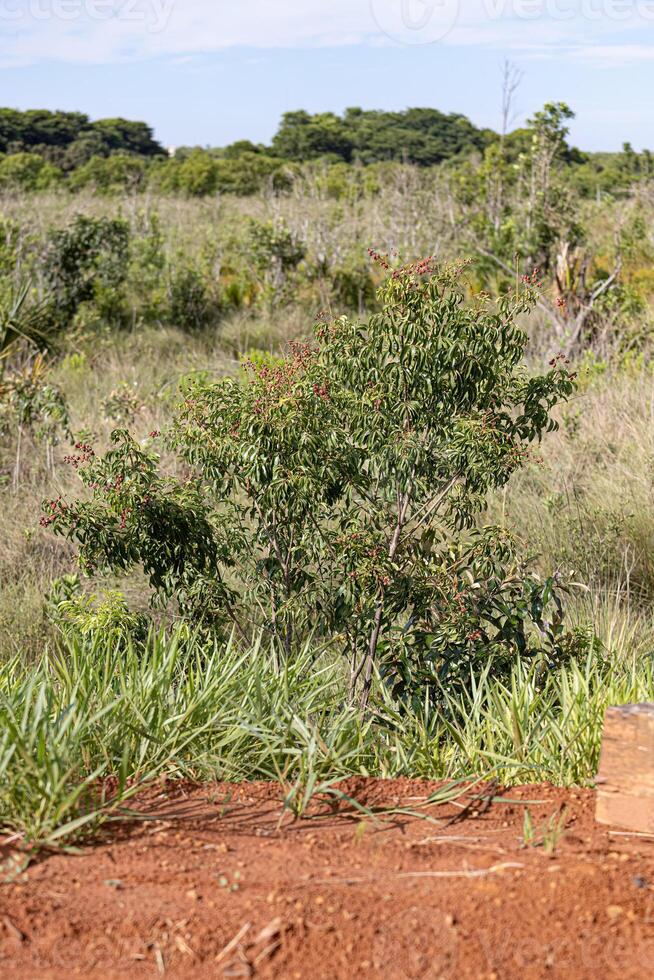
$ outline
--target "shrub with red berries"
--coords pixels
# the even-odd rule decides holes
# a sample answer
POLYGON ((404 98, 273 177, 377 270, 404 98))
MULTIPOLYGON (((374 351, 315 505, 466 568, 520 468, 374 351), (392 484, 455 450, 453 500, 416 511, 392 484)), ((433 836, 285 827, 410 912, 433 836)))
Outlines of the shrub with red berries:
POLYGON ((527 337, 515 321, 530 310, 539 273, 525 279, 522 290, 494 301, 483 295, 468 303, 462 277, 466 264, 440 269, 432 257, 401 268, 392 257, 370 252, 387 276, 379 292, 380 310, 366 322, 320 317, 312 343, 291 345, 285 358, 246 362, 240 377, 188 383, 167 439, 191 476, 177 479, 161 476, 156 455, 119 430, 109 453, 99 459, 88 446, 79 446, 70 463, 79 471, 91 499, 47 505, 44 520, 77 541, 86 567, 123 570, 142 565, 157 596, 175 600, 188 618, 249 641, 263 629, 276 638, 280 656, 291 657, 309 635, 325 637, 348 657, 352 692, 367 706, 376 669, 399 697, 442 676, 496 658, 533 653, 530 628, 541 644, 557 645, 556 634, 549 635, 542 616, 556 596, 557 582, 541 583, 517 564, 505 532, 475 528, 489 492, 506 484, 544 434, 554 427, 551 410, 574 389, 565 359, 556 358, 545 375, 532 375, 522 366, 527 337))

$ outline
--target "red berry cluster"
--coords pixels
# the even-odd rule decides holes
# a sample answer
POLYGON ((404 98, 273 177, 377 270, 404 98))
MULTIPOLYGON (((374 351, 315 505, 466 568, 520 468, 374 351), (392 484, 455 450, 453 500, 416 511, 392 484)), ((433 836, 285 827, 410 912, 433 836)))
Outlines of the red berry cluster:
MULTIPOLYGON (((298 381, 317 352, 310 343, 289 343, 290 357, 277 365, 271 366, 259 366, 248 359, 245 364, 252 374, 252 381, 259 384, 259 394, 253 405, 253 412, 258 415, 296 393, 298 381)), ((326 391, 323 397, 329 397, 326 391)))
POLYGON ((289 348, 293 362, 303 367, 309 362, 315 354, 315 350, 310 343, 302 343, 291 341, 289 344, 289 348))
POLYGON ((113 491, 118 491, 121 489, 125 479, 123 475, 118 475, 113 483, 108 481, 103 484, 97 482, 89 483, 88 488, 95 491, 99 490, 107 494, 113 491))
MULTIPOLYGON (((549 362, 549 366, 554 369, 558 368, 565 372, 567 368, 571 363, 570 359, 565 354, 561 352, 549 362)), ((568 372, 567 375, 570 381, 574 381, 578 378, 577 372, 568 372)))
POLYGON ((507 454, 507 462, 509 466, 513 466, 517 468, 526 463, 530 456, 531 451, 529 447, 514 446, 507 454))
POLYGON ((368 248, 368 254, 374 263, 378 265, 386 271, 390 270, 390 264, 388 260, 388 256, 379 252, 373 248, 368 248))
POLYGON ((540 269, 535 267, 531 274, 526 274, 522 276, 522 283, 533 288, 540 289, 543 287, 543 283, 540 277, 540 269))
MULTIPOLYGON (((433 256, 429 256, 392 271, 392 279, 397 280, 403 278, 411 277, 420 278, 426 275, 432 275, 435 271, 434 260, 433 256)), ((391 267, 388 255, 383 254, 372 248, 368 248, 368 253, 373 262, 378 265, 385 271, 390 271, 391 267)), ((392 253, 396 256, 396 252, 392 253)))
POLYGON ((52 525, 60 517, 64 516, 68 509, 67 505, 63 501, 62 496, 48 503, 49 512, 40 519, 40 526, 46 528, 52 525))
POLYGON ((407 265, 393 272, 392 278, 397 279, 411 276, 416 278, 420 278, 427 275, 433 275, 435 271, 435 267, 433 263, 433 257, 429 256, 415 262, 407 265))
POLYGON ((337 544, 342 547, 342 546, 346 546, 350 543, 359 541, 364 536, 362 532, 352 532, 351 534, 339 537, 337 540, 337 544))
POLYGON ((334 321, 333 318, 319 320, 320 325, 315 331, 315 335, 319 342, 324 343, 336 337, 342 327, 342 321, 334 321))
POLYGON ((185 418, 188 422, 196 425, 202 431, 207 430, 208 426, 206 419, 207 411, 207 407, 196 399, 188 398, 184 400, 183 406, 186 411, 185 418))
POLYGON ((90 446, 79 442, 75 444, 75 448, 79 453, 75 455, 68 455, 64 457, 64 462, 72 466, 76 470, 82 465, 90 462, 95 455, 94 449, 90 446))
POLYGON ((458 606, 461 613, 466 613, 466 606, 464 593, 458 590, 453 596, 453 600, 458 606))

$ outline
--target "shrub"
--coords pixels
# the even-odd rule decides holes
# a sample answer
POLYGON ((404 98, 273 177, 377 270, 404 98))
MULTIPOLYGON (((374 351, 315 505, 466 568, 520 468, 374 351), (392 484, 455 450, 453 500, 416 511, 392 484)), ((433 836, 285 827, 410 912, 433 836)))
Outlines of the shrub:
POLYGON ((130 611, 124 595, 115 589, 102 595, 86 595, 82 593, 78 577, 69 575, 54 581, 46 601, 46 608, 50 618, 64 636, 73 641, 78 640, 104 643, 116 649, 125 649, 131 645, 143 648, 148 636, 148 622, 146 616, 130 611))
POLYGON ((126 279, 129 260, 129 227, 123 219, 94 218, 78 214, 66 228, 52 232, 47 242, 43 262, 43 275, 53 303, 53 314, 61 326, 66 326, 72 319, 82 303, 97 299, 109 310, 115 311, 118 289, 126 279))
POLYGON ((86 163, 73 172, 68 178, 67 185, 70 190, 75 192, 89 188, 100 194, 109 194, 140 190, 144 185, 147 172, 146 162, 141 158, 124 154, 115 154, 108 157, 94 156, 86 163))
POLYGON ((119 425, 132 425, 143 408, 142 403, 138 396, 135 383, 131 385, 123 381, 118 387, 112 390, 102 404, 102 409, 106 418, 119 425))
POLYGON ((18 153, 0 158, 0 189, 8 189, 28 191, 44 190, 58 184, 63 176, 61 171, 55 166, 47 162, 40 155, 29 153, 18 153))
POLYGON ((207 153, 201 150, 194 150, 189 156, 183 159, 172 158, 154 166, 151 172, 151 182, 154 187, 166 192, 176 192, 193 197, 198 197, 212 195, 218 191, 219 171, 218 163, 207 153))
POLYGON ((460 279, 462 268, 438 269, 428 260, 391 272, 380 292, 381 311, 364 324, 344 318, 317 325, 314 344, 294 345, 281 364, 250 364, 247 378, 191 384, 173 422, 169 441, 191 470, 182 480, 162 477, 152 445, 140 446, 124 430, 114 434, 114 448, 99 459, 86 446, 76 462, 92 499, 49 503, 45 523, 79 541, 85 567, 125 571, 140 563, 159 597, 176 599, 185 614, 216 629, 234 629, 246 640, 263 627, 277 637, 288 659, 312 630, 332 639, 349 658, 351 694, 360 683, 362 708, 367 705, 376 665, 397 690, 484 659, 530 651, 525 628, 531 622, 556 642, 560 625, 560 601, 553 594, 555 582, 541 584, 516 565, 508 536, 497 528, 474 528, 490 490, 504 485, 527 458, 529 444, 554 427, 550 411, 574 386, 560 357, 543 376, 530 376, 521 366, 527 339, 514 320, 531 308, 532 284, 493 303, 485 297, 466 305, 460 279))
POLYGON ((169 286, 169 293, 170 319, 172 324, 184 330, 197 330, 207 326, 216 318, 219 312, 219 306, 210 293, 209 285, 205 277, 196 269, 189 267, 175 268, 171 275, 169 286))
POLYGON ((348 309, 360 311, 374 307, 375 299, 375 288, 369 269, 358 263, 350 266, 335 268, 331 274, 331 281, 336 303, 348 309))
POLYGON ((133 232, 130 244, 129 294, 134 297, 132 313, 134 318, 142 321, 159 323, 165 316, 169 307, 168 284, 166 275, 168 263, 165 238, 159 213, 148 208, 138 212, 133 223, 133 232))
POLYGON ((47 467, 54 470, 54 448, 62 439, 71 437, 69 410, 66 400, 61 390, 47 380, 47 369, 42 355, 38 354, 20 370, 0 372, 0 437, 10 434, 14 436, 15 443, 13 477, 13 489, 17 488, 21 474, 21 469, 25 452, 24 441, 26 437, 45 446, 47 467))
POLYGON ((270 307, 287 298, 287 290, 289 277, 303 260, 306 254, 306 245, 299 238, 283 225, 277 226, 272 223, 262 223, 251 219, 247 239, 248 252, 253 264, 263 281, 264 298, 270 307))
POLYGON ((216 160, 216 186, 219 193, 230 193, 242 196, 258 193, 267 184, 276 190, 282 190, 290 187, 291 179, 288 164, 264 154, 244 151, 236 156, 216 160))

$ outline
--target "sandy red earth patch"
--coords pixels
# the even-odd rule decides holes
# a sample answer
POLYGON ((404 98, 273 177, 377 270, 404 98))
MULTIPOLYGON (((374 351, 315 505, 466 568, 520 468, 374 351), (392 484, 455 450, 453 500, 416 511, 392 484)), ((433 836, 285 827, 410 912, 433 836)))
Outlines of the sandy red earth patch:
MULTIPOLYGON (((376 821, 352 812, 333 813, 325 802, 314 804, 309 819, 279 823, 282 806, 278 785, 170 787, 141 802, 152 819, 113 830, 79 856, 45 855, 0 889, 0 977, 36 980, 71 977, 140 977, 397 978, 637 978, 654 976, 654 839, 616 833, 593 823, 594 793, 536 786, 496 792, 506 801, 487 806, 470 798, 428 810, 438 824, 402 814, 376 821), (524 846, 524 807, 529 806, 537 844, 550 823, 564 830, 551 855, 543 846, 524 846)), ((343 787, 371 810, 390 805, 414 809, 438 787, 428 782, 355 780, 343 787)))

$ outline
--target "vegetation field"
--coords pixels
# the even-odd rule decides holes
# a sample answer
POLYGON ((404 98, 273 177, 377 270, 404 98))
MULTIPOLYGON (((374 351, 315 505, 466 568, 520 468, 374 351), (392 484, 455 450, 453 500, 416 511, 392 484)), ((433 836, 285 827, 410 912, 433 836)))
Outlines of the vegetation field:
MULTIPOLYGON (((129 890, 124 847, 136 846, 153 862, 152 844, 176 826, 227 857, 214 865, 220 902, 192 870, 175 866, 170 882, 183 881, 193 914, 175 905, 150 931, 141 919, 121 937, 121 957, 144 969, 192 971, 200 961, 288 977, 297 965, 293 946, 314 927, 319 899, 345 918, 362 914, 320 881, 284 886, 295 904, 291 923, 274 882, 248 892, 259 857, 239 852, 238 834, 315 848, 330 867, 312 828, 330 813, 329 847, 343 847, 356 868, 356 848, 391 874, 443 904, 426 877, 465 871, 496 902, 495 875, 525 901, 538 902, 530 866, 557 888, 559 842, 589 884, 621 862, 592 912, 625 951, 633 888, 646 914, 651 856, 634 848, 624 857, 588 828, 604 711, 608 705, 654 700, 654 384, 654 185, 649 154, 585 155, 568 144, 569 107, 550 103, 521 130, 496 134, 430 111, 285 117, 271 146, 164 152, 143 124, 4 112, 0 119, 0 763, 1 872, 12 890, 2 940, 24 951, 34 881, 60 893, 42 856, 101 842, 98 889, 129 890), (187 797, 201 808, 222 800, 216 839, 205 839, 177 805, 187 797), (204 930, 203 901, 218 903, 226 925, 216 942, 200 941, 183 919, 204 930), (463 863, 437 862, 439 825, 447 830, 447 849, 470 846, 463 863), (482 845, 457 817, 490 812, 482 845), (514 787, 545 783, 546 816, 514 787), (240 825, 249 792, 256 803, 256 832, 240 825), (406 859, 397 838, 404 818, 410 826, 406 859), (388 829, 393 869, 380 858, 388 829)), ((380 941, 351 927, 349 960, 333 972, 381 970, 380 941)), ((465 924, 443 919, 446 937, 481 975, 519 975, 465 946, 465 924)), ((15 975, 70 975, 45 944, 38 961, 18 956, 15 975)), ((532 964, 525 935, 523 976, 539 976, 548 955, 563 977, 566 956, 541 945, 532 964)), ((85 970, 123 970, 103 952, 85 970)), ((420 897, 406 891, 398 908, 408 916, 420 897)), ((591 976, 592 968, 575 960, 567 975, 591 976)))

